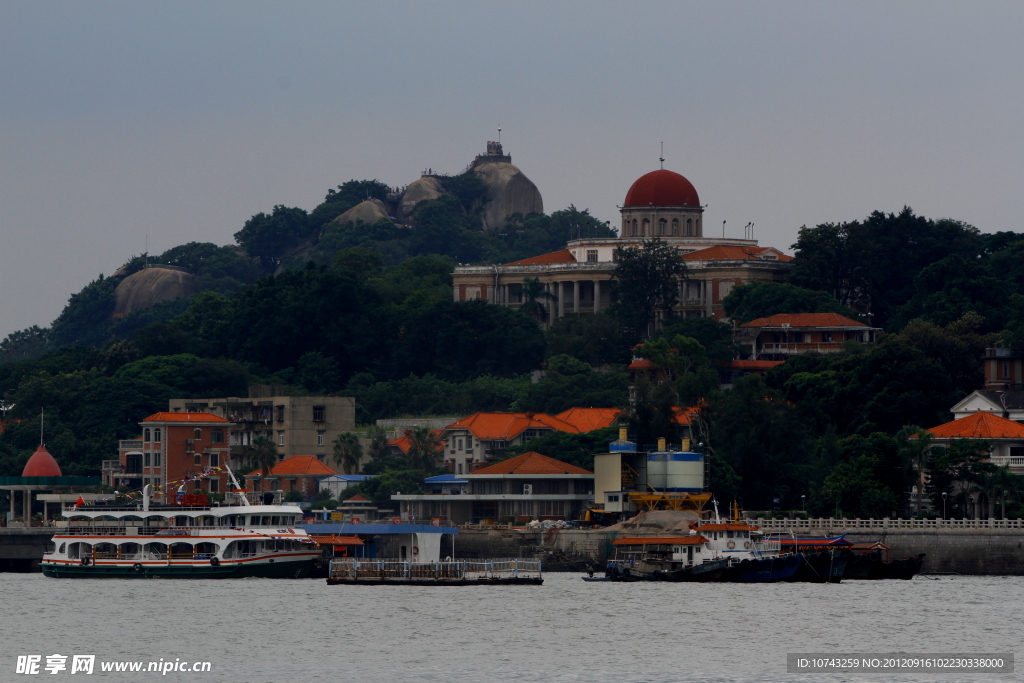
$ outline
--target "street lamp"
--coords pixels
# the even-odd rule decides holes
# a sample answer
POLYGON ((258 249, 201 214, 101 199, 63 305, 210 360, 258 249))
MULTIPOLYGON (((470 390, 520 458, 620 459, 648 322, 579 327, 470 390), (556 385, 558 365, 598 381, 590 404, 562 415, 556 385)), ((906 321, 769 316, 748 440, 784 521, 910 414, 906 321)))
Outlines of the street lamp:
POLYGON ((805 512, 805 503, 806 495, 801 494, 803 495, 799 496, 801 497, 801 502, 802 512, 805 512))
POLYGON ((943 491, 942 495, 943 503, 943 518, 945 521, 946 517, 946 505, 947 493, 943 491))

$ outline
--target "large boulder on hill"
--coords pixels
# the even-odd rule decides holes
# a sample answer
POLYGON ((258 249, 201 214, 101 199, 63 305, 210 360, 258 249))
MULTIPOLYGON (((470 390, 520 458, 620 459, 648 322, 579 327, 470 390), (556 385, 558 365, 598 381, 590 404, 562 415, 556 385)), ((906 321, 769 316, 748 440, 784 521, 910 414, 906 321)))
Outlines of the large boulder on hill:
POLYGON ((369 199, 360 203, 338 216, 333 222, 338 223, 343 225, 347 223, 361 221, 365 224, 372 224, 381 219, 388 219, 389 215, 387 207, 383 202, 377 199, 369 199))
POLYGON ((507 217, 515 213, 543 213, 543 204, 541 194, 535 185, 515 165, 505 161, 490 161, 485 157, 479 157, 470 169, 487 185, 487 200, 483 205, 484 211, 482 215, 485 230, 493 230, 503 228, 507 217))
POLYGON ((114 317, 119 318, 135 310, 143 309, 158 303, 188 296, 195 292, 194 276, 184 270, 158 265, 153 265, 124 278, 115 289, 115 302, 114 317))
POLYGON ((424 176, 408 185, 402 195, 398 205, 397 218, 403 222, 408 221, 416 206, 421 202, 435 199, 447 193, 440 181, 436 177, 424 176))

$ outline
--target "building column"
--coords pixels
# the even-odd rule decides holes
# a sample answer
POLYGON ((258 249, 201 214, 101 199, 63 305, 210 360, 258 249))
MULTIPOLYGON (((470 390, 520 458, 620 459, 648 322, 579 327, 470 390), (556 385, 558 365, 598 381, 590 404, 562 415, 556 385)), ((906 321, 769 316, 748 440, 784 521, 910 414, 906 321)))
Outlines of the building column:
POLYGON ((24 503, 24 520, 26 525, 30 525, 31 519, 31 507, 32 495, 30 490, 25 490, 23 503, 24 503))
POLYGON ((573 314, 580 314, 580 288, 581 280, 576 280, 572 282, 574 294, 573 299, 573 314))
POLYGON ((565 313, 566 285, 566 281, 557 282, 559 292, 558 299, 558 318, 564 317, 565 313))
POLYGON ((705 317, 712 317, 713 301, 713 291, 712 282, 706 279, 702 281, 703 296, 705 305, 705 317))
POLYGON ((593 313, 596 314, 600 311, 601 295, 600 280, 593 280, 593 290, 594 300, 593 313))

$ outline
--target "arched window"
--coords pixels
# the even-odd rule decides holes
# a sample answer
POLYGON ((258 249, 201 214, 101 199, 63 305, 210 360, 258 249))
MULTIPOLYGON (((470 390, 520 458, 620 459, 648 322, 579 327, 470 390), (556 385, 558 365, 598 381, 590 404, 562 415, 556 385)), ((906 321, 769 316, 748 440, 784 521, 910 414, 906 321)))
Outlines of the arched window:
POLYGON ((151 440, 151 433, 150 429, 146 428, 144 431, 144 442, 150 442, 151 440))
POLYGON ((158 428, 154 430, 154 436, 153 441, 158 443, 161 442, 161 430, 158 428))
POLYGON ((667 219, 661 218, 658 222, 658 236, 664 236, 666 233, 667 219))
POLYGON ((632 222, 632 236, 636 236, 638 233, 638 223, 636 219, 635 218, 632 222))
POLYGON ((679 223, 678 219, 672 219, 671 235, 675 236, 679 234, 679 223))
POLYGON ((201 435, 202 435, 201 429, 197 428, 194 431, 194 438, 198 440, 199 439, 201 439, 201 435))
POLYGON ((649 219, 644 218, 642 222, 641 229, 641 236, 645 236, 650 234, 650 223, 649 219))
POLYGON ((692 219, 687 219, 686 224, 686 236, 693 236, 693 223, 692 219))

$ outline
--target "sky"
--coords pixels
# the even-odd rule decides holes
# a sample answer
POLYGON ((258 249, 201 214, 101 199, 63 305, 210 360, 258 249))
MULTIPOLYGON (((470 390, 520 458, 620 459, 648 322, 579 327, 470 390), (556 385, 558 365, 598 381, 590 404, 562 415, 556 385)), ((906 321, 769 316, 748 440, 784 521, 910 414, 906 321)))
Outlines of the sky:
POLYGON ((1018 230, 1024 173, 1024 39, 1024 3, 1016 2, 535 2, 105 2, 0 1, 0 338, 31 325, 48 326, 74 292, 148 248, 153 255, 192 240, 228 244, 250 216, 278 204, 313 209, 330 189, 350 179, 378 179, 390 185, 407 185, 425 168, 456 174, 498 134, 515 164, 540 188, 547 213, 573 205, 615 225, 624 195, 635 178, 657 168, 662 141, 666 167, 689 178, 705 205, 707 233, 742 238, 744 224, 754 222, 755 239, 790 253, 800 226, 864 218, 873 211, 897 212, 906 204, 923 216, 963 220, 986 232, 1018 230))

